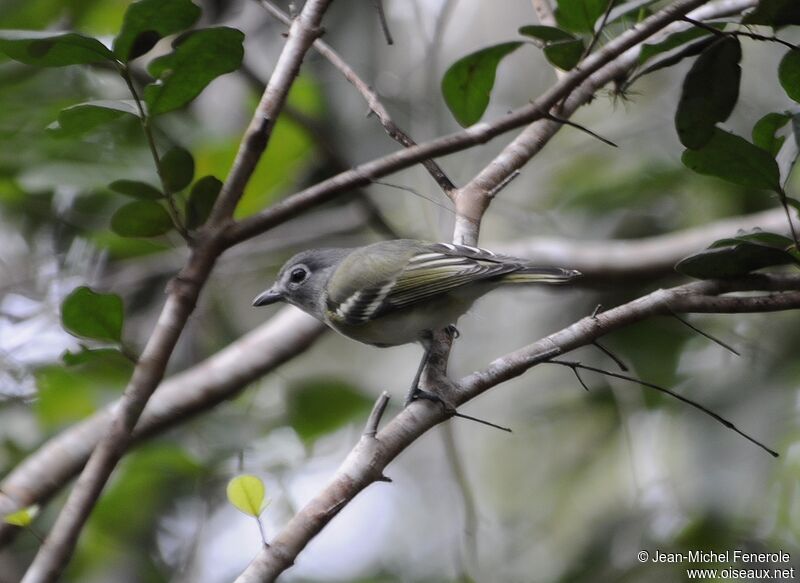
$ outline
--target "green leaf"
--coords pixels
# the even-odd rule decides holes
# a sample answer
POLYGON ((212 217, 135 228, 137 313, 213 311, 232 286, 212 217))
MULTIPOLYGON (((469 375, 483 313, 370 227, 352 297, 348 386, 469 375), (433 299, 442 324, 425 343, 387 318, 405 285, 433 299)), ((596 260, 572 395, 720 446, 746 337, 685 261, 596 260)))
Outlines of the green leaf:
POLYGON ((460 125, 466 127, 478 122, 488 106, 492 89, 494 85, 497 67, 502 59, 524 44, 520 42, 509 42, 486 48, 470 54, 460 59, 450 66, 443 76, 441 87, 443 96, 448 107, 460 125))
POLYGON ((161 160, 162 178, 170 192, 174 193, 183 189, 190 184, 194 176, 194 168, 195 166, 192 154, 183 148, 175 146, 164 154, 161 160))
POLYGON ((193 25, 200 17, 201 9, 189 0, 140 0, 130 4, 125 14, 122 27, 113 44, 114 52, 121 61, 126 62, 147 53, 162 38, 168 35, 183 31, 193 25))
POLYGON ((114 54, 97 39, 70 32, 66 33, 59 33, 44 31, 0 30, 0 50, 13 59, 29 65, 44 67, 58 67, 76 64, 90 64, 111 61, 115 61, 114 54))
POLYGON ((753 143, 768 152, 774 157, 777 155, 786 138, 783 136, 776 136, 777 131, 783 127, 791 119, 791 115, 779 113, 768 113, 759 120, 754 126, 752 132, 753 143))
POLYGON ((654 72, 674 65, 687 58, 695 56, 701 53, 716 40, 712 37, 707 37, 692 43, 685 44, 663 54, 663 55, 654 57, 648 66, 632 75, 627 82, 626 86, 632 85, 637 79, 654 72))
MULTIPOLYGON (((643 44, 640 51, 638 60, 640 65, 660 54, 671 51, 688 43, 695 40, 708 37, 711 33, 708 30, 696 27, 692 27, 672 34, 660 42, 652 44, 643 44)), ((722 25, 713 25, 717 28, 722 29, 722 25)))
POLYGON ((30 525, 40 510, 38 505, 33 505, 4 516, 3 521, 4 523, 20 527, 26 527, 30 525))
POLYGON ((778 71, 779 76, 779 80, 787 95, 795 101, 800 103, 800 50, 793 49, 788 51, 781 61, 778 71))
POLYGON ((190 193, 186 209, 186 220, 188 229, 195 229, 202 225, 208 218, 219 194, 223 185, 222 182, 213 176, 205 176, 197 181, 193 186, 190 193))
POLYGON ((243 32, 224 26, 193 31, 176 39, 173 52, 153 60, 147 69, 158 81, 145 87, 144 96, 151 115, 162 114, 182 107, 191 101, 213 80, 220 75, 235 71, 240 67, 243 56, 243 32))
POLYGON ((111 218, 111 229, 120 236, 129 237, 152 237, 164 234, 173 229, 173 223, 165 208, 156 202, 147 200, 142 200, 129 203, 118 209, 111 218))
POLYGON ((83 286, 77 288, 66 297, 61 306, 61 318, 64 328, 70 333, 79 337, 117 342, 121 341, 121 336, 124 316, 122 300, 118 295, 95 292, 88 287, 83 286))
POLYGON ((371 409, 372 401, 347 382, 328 378, 312 378, 296 384, 290 388, 288 402, 288 418, 291 425, 304 441, 310 442, 339 428, 352 420, 367 414, 371 409))
POLYGON ((714 176, 748 188, 765 189, 781 192, 779 180, 779 168, 774 158, 763 149, 732 133, 716 128, 711 139, 701 149, 684 151, 682 161, 687 167, 701 174, 714 176))
POLYGON ((156 200, 164 198, 164 194, 158 189, 147 183, 139 181, 122 179, 113 182, 108 186, 110 190, 128 196, 139 199, 150 200, 156 200))
POLYGON ((538 39, 544 43, 543 52, 550 63, 563 70, 569 70, 575 67, 582 57, 585 47, 583 40, 570 33, 554 27, 534 25, 529 25, 519 28, 520 34, 538 39))
POLYGON ((762 268, 795 263, 795 259, 788 249, 793 243, 789 238, 773 233, 755 233, 714 242, 708 249, 690 256, 680 261, 675 269, 679 272, 692 277, 703 279, 743 275, 762 268))
POLYGON ((265 486, 262 480, 256 476, 250 475, 240 475, 231 479, 228 483, 226 490, 226 494, 229 501, 232 505, 242 512, 253 517, 258 517, 263 511, 268 504, 265 498, 265 486))
POLYGON ((59 113, 57 121, 50 125, 48 129, 60 135, 78 135, 91 130, 98 126, 114 121, 123 116, 133 116, 138 117, 139 113, 134 101, 122 100, 98 100, 78 104, 64 109, 59 113))
POLYGON ((675 124, 681 143, 688 148, 693 149, 701 148, 709 141, 714 133, 716 123, 724 121, 729 117, 738 99, 741 70, 739 64, 741 57, 741 48, 738 38, 726 37, 716 41, 701 53, 686 76, 683 85, 683 89, 676 113, 675 124))
POLYGON ((585 33, 590 33, 594 32, 594 26, 599 17, 602 16, 608 4, 608 0, 557 0, 556 20, 560 27, 574 32, 585 33))
POLYGON ((767 25, 776 28, 788 25, 800 25, 800 4, 795 0, 761 0, 755 10, 743 18, 742 24, 750 24, 767 25))

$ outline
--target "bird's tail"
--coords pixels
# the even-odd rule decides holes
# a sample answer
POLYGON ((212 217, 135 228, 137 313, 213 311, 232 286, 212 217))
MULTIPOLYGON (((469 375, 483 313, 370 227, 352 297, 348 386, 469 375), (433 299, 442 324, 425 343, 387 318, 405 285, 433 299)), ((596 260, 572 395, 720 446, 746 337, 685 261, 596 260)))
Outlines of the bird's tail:
POLYGON ((536 267, 526 267, 506 275, 502 279, 502 283, 530 283, 553 284, 564 284, 579 278, 582 274, 576 270, 558 268, 536 267))

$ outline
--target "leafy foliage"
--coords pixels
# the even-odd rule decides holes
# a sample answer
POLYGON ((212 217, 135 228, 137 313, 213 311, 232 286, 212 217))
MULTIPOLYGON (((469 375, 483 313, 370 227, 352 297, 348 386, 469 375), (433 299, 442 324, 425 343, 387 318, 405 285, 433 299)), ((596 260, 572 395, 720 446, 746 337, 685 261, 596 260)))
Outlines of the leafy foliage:
POLYGON ((160 203, 150 200, 140 200, 123 205, 111 217, 111 227, 114 232, 123 237, 153 237, 165 234, 173 229, 173 222, 166 209, 160 203))
POLYGON ((790 50, 785 55, 781 61, 778 71, 780 83, 790 98, 797 102, 800 102, 800 50, 790 50))
POLYGON ((683 152, 682 161, 687 167, 699 173, 718 177, 742 186, 759 189, 769 189, 777 192, 781 192, 779 168, 774 158, 763 149, 734 134, 715 128, 711 138, 702 148, 683 152))
POLYGON ((753 143, 768 152, 774 157, 777 155, 785 140, 785 136, 778 136, 775 134, 791 120, 791 116, 787 114, 775 113, 768 113, 759 120, 754 126, 752 132, 753 143))
POLYGON ((557 0, 556 20, 560 26, 570 31, 581 33, 592 33, 596 22, 604 12, 608 4, 607 0, 557 0))
POLYGON ((728 277, 746 274, 762 268, 797 263, 797 257, 788 250, 793 246, 793 241, 784 236, 772 233, 759 232, 716 241, 706 250, 692 255, 680 261, 676 266, 676 270, 686 275, 701 279, 728 277))
POLYGON ((63 302, 61 308, 61 318, 65 329, 76 336, 103 341, 120 342, 124 318, 122 300, 118 295, 95 292, 88 287, 83 286, 75 289, 63 302))
POLYGON ((767 25, 778 28, 788 25, 800 25, 800 5, 794 0, 761 0, 755 10, 743 18, 743 23, 748 24, 754 24, 767 25))
POLYGON ((549 62, 560 69, 569 70, 575 67, 580 60, 586 47, 582 39, 566 31, 553 27, 537 25, 529 25, 519 28, 520 34, 538 39, 544 43, 544 53, 549 62))
POLYGON ((329 433, 356 418, 361 417, 371 409, 372 401, 345 381, 323 378, 312 378, 296 384, 290 388, 288 408, 289 422, 303 440, 309 442, 329 433))
POLYGON ((190 184, 194 176, 194 160, 191 154, 183 148, 177 146, 172 148, 164 154, 161 160, 161 164, 162 178, 169 192, 177 192, 182 190, 190 184))
POLYGON ((113 182, 108 186, 113 191, 134 198, 148 200, 156 200, 164 198, 164 194, 156 188, 147 183, 139 181, 122 179, 113 182))
POLYGON ((2 30, 0 34, 0 50, 13 59, 29 65, 44 67, 59 67, 78 64, 89 64, 114 61, 114 54, 99 41, 93 38, 76 33, 60 33, 33 31, 11 30, 2 30))
POLYGON ((8 514, 3 517, 3 522, 14 526, 25 527, 30 525, 38 514, 39 510, 38 504, 24 508, 12 513, 8 514))
POLYGON ((187 227, 193 229, 202 225, 208 218, 219 194, 223 185, 221 181, 213 176, 205 176, 196 181, 192 188, 187 202, 186 213, 187 227))
POLYGON ((486 48, 470 54, 460 59, 448 68, 442 80, 442 91, 446 104, 458 122, 465 127, 470 126, 480 120, 489 103, 491 91, 494 85, 497 67, 503 58, 518 49, 523 43, 517 42, 509 42, 486 48))
POLYGON ((160 0, 138 0, 130 5, 125 14, 122 28, 114 41, 114 53, 121 61, 126 62, 147 53, 163 37, 185 30, 191 26, 199 19, 201 12, 200 8, 189 0, 171 0, 167 2, 160 0))
POLYGON ((213 80, 221 75, 235 71, 240 67, 243 57, 243 32, 227 27, 218 27, 193 31, 178 38, 173 44, 173 52, 153 60, 148 67, 149 73, 159 81, 145 87, 144 95, 151 115, 162 114, 182 107, 191 101, 213 80))
POLYGON ((140 117, 134 101, 128 100, 98 100, 78 104, 65 108, 59 113, 57 122, 52 124, 47 128, 63 136, 70 136, 79 135, 116 120, 124 116, 140 117))
POLYGON ((678 136, 685 147, 692 149, 701 148, 709 142, 714 134, 716 123, 726 120, 731 114, 738 99, 741 71, 739 64, 741 57, 741 48, 738 38, 726 37, 716 41, 702 52, 685 78, 675 120, 678 136))

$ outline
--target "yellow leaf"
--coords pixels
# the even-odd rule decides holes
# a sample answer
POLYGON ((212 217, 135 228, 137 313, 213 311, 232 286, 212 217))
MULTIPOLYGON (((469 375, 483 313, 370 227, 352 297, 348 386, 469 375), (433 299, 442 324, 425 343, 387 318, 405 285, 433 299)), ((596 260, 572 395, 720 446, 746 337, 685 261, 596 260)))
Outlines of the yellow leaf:
POLYGON ((8 524, 21 527, 25 527, 31 524, 33 520, 38 513, 39 509, 38 505, 34 505, 4 516, 3 521, 8 524))
POLYGON ((226 492, 229 502, 242 512, 251 516, 258 517, 266 506, 265 493, 265 485, 261 479, 252 475, 240 475, 231 479, 227 486, 226 492))

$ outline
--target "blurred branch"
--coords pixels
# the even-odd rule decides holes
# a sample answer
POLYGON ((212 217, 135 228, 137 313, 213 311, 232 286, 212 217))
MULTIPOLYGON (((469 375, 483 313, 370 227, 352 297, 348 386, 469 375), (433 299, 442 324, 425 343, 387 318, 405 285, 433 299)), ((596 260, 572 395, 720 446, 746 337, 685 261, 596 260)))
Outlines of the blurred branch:
MULTIPOLYGON (((653 316, 682 312, 733 313, 778 311, 800 308, 800 276, 754 274, 743 277, 695 282, 665 290, 658 290, 638 299, 601 313, 588 316, 566 328, 493 361, 484 369, 471 374, 454 383, 444 380, 441 387, 443 397, 457 407, 497 385, 522 374, 534 366, 583 346, 589 345, 602 336, 653 316), (722 296, 729 293, 745 291, 778 292, 752 296, 722 296)), ((399 413, 375 437, 362 437, 323 490, 302 508, 238 578, 236 583, 251 583, 273 581, 290 566, 309 541, 321 531, 333 516, 326 510, 334 507, 339 511, 361 491, 373 482, 379 481, 387 465, 406 448, 429 429, 450 417, 444 409, 433 403, 417 400, 399 413)))
POLYGON ((557 25, 552 6, 549 0, 531 0, 531 3, 536 14, 540 24, 547 26, 555 27, 557 25))
MULTIPOLYGON (((333 48, 323 41, 319 39, 312 44, 313 48, 341 73, 347 81, 351 83, 366 101, 370 110, 379 120, 389 137, 406 147, 416 146, 416 142, 395 123, 375 91, 364 81, 356 73, 333 48)), ((443 190, 446 195, 452 198, 452 193, 456 188, 449 178, 435 161, 430 159, 420 161, 431 176, 443 190)), ((286 25, 290 22, 288 15, 275 6, 268 0, 259 0, 260 5, 275 18, 286 25)))
POLYGON ((720 220, 708 224, 675 232, 641 239, 592 241, 579 241, 562 238, 536 237, 491 246, 493 250, 516 256, 524 257, 542 265, 565 266, 579 270, 591 281, 612 281, 621 278, 646 278, 673 272, 673 267, 680 259, 703 249, 716 240, 735 235, 740 230, 750 230, 755 227, 768 231, 787 232, 787 226, 781 208, 720 220))
POLYGON ((216 260, 223 251, 221 226, 229 222, 260 157, 267 147, 275 122, 307 51, 320 32, 321 19, 331 0, 308 0, 292 25, 286 42, 252 120, 242 141, 232 168, 222 188, 207 225, 198 233, 197 242, 186 265, 168 286, 168 295, 158 320, 104 435, 93 451, 47 537, 24 576, 23 583, 47 583, 57 580, 71 558, 81 531, 111 474, 127 448, 133 431, 146 404, 163 378, 167 364, 216 260))
MULTIPOLYGON (((316 320, 294 308, 288 307, 281 310, 267 322, 195 366, 164 381, 145 408, 131 438, 137 443, 155 436, 212 408, 233 398, 249 384, 308 349, 327 328, 316 320)), ((108 429, 114 412, 119 406, 118 400, 84 420, 66 429, 46 442, 13 469, 0 484, 0 515, 5 515, 35 503, 42 504, 64 487, 83 467, 92 451, 108 429)), ((0 545, 7 543, 19 529, 6 523, 0 523, 0 545)))

